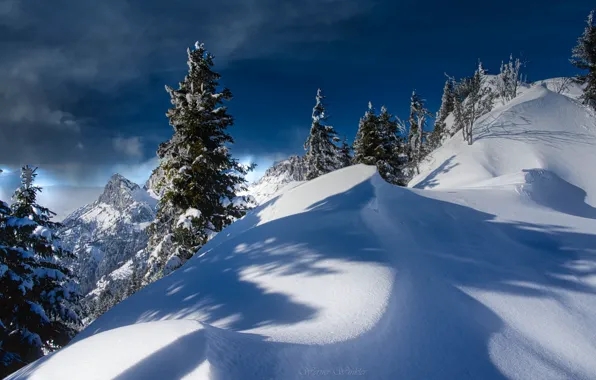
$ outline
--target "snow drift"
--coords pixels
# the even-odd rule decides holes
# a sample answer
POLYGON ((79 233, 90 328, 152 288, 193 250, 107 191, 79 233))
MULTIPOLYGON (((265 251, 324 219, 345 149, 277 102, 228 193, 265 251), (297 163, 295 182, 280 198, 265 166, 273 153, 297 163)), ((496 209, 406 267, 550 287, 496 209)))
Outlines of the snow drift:
POLYGON ((524 93, 506 105, 498 107, 477 121, 474 130, 474 143, 471 147, 462 143, 461 131, 434 153, 426 165, 422 167, 421 174, 412 180, 411 184, 418 188, 458 188, 478 185, 483 181, 504 175, 521 172, 525 169, 545 169, 587 192, 589 204, 596 204, 596 192, 596 176, 587 174, 591 171, 590 166, 596 163, 596 126, 594 114, 572 98, 552 92, 541 85, 525 89, 524 93))
POLYGON ((596 378, 596 211, 595 154, 596 118, 573 100, 537 86, 505 106, 497 108, 477 124, 475 145, 467 146, 458 135, 437 151, 412 184, 418 188, 401 188, 385 183, 372 167, 357 165, 287 189, 217 235, 191 260, 175 272, 120 303, 89 326, 69 346, 22 369, 9 379, 300 379, 310 375, 323 378, 412 379, 515 379, 596 378))

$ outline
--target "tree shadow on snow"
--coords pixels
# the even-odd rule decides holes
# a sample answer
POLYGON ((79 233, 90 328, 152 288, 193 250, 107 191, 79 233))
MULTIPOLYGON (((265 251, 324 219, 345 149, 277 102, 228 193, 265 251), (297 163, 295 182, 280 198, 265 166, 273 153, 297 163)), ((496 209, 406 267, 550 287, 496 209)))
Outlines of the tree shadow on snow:
POLYGON ((192 332, 181 337, 144 358, 118 375, 112 380, 142 380, 182 379, 206 360, 206 354, 207 342, 204 329, 200 329, 192 332))
POLYGON ((421 181, 414 186, 414 188, 421 189, 430 189, 439 186, 440 182, 437 177, 441 174, 447 173, 460 164, 458 163, 452 163, 456 156, 453 155, 442 163, 441 165, 434 170, 426 177, 421 181))
POLYGON ((475 129, 477 131, 474 136, 474 141, 485 139, 497 138, 531 143, 538 142, 552 147, 559 148, 561 143, 566 143, 588 145, 596 145, 596 140, 593 135, 561 130, 556 131, 550 130, 538 130, 534 127, 527 129, 523 127, 532 125, 533 123, 530 119, 517 115, 516 118, 522 121, 515 121, 510 120, 495 122, 499 115, 492 120, 488 119, 482 121, 475 129))
MULTIPOLYGON (((311 369, 335 371, 317 377, 354 378, 337 372, 349 367, 366 371, 360 378, 471 378, 498 379, 507 377, 495 366, 488 349, 490 338, 505 326, 501 318, 481 301, 462 288, 525 297, 553 297, 552 290, 566 290, 593 295, 595 289, 582 283, 581 279, 596 274, 596 235, 573 232, 563 227, 537 224, 495 222, 495 216, 469 207, 424 197, 422 193, 387 185, 377 175, 344 192, 309 206, 308 211, 258 225, 260 211, 277 205, 275 200, 255 210, 217 236, 194 258, 173 274, 150 286, 120 304, 89 327, 93 330, 116 327, 137 322, 173 318, 195 318, 205 323, 227 321, 227 340, 216 333, 223 355, 208 358, 221 379, 283 379, 302 378, 311 369), (332 276, 338 271, 324 263, 331 259, 352 262, 369 262, 397 269, 388 306, 382 317, 368 332, 348 341, 316 346, 267 342, 255 336, 248 347, 235 341, 248 335, 233 332, 268 325, 291 325, 317 317, 318 310, 282 294, 265 289, 250 281, 251 276, 274 275, 332 276), (241 359, 218 367, 219 361, 230 360, 240 354, 241 359), (593 265, 577 265, 587 260, 593 265), (155 307, 146 303, 155 299, 155 307)), ((168 358, 172 353, 164 352, 163 357, 168 358)))

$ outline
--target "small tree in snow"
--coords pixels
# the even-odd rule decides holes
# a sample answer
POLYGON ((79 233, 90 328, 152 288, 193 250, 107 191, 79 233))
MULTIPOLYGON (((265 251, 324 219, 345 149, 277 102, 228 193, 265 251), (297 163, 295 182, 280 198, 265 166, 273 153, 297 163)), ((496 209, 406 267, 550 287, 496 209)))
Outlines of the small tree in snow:
POLYGON ((445 83, 440 108, 436 115, 433 130, 429 138, 429 144, 431 150, 438 148, 442 143, 446 135, 446 123, 445 121, 448 115, 452 113, 454 109, 454 89, 453 80, 449 76, 445 83))
POLYGON ((310 180, 335 170, 339 168, 338 158, 339 150, 335 143, 339 141, 337 134, 332 126, 326 125, 327 118, 324 102, 323 104, 324 97, 321 89, 318 89, 316 97, 316 103, 313 109, 312 116, 312 123, 309 135, 304 145, 306 152, 305 159, 307 167, 307 172, 306 179, 310 180))
POLYGON ((170 140, 160 145, 157 153, 161 160, 160 169, 165 173, 157 191, 164 193, 158 206, 156 219, 149 229, 150 235, 148 249, 150 254, 148 271, 144 278, 145 284, 166 274, 180 266, 205 244, 209 238, 246 213, 247 209, 246 202, 236 202, 237 193, 246 190, 245 176, 253 167, 242 166, 230 153, 228 147, 234 141, 226 129, 234 123, 223 103, 232 99, 232 93, 226 88, 219 90, 220 75, 212 70, 213 57, 202 44, 196 43, 194 49, 187 49, 189 71, 177 90, 166 86, 173 106, 166 114, 175 133, 170 140))
POLYGON ((419 165, 423 158, 424 154, 424 149, 423 145, 424 141, 424 128, 426 125, 426 120, 431 115, 424 105, 424 100, 418 96, 414 90, 411 97, 410 114, 408 121, 409 126, 408 141, 408 157, 410 163, 417 173, 419 173, 419 165))
POLYGON ((496 87, 497 93, 500 97, 503 104, 505 104, 513 99, 517 96, 518 90, 521 80, 520 72, 521 64, 519 58, 514 60, 511 54, 508 63, 501 63, 500 72, 496 79, 496 87))
POLYGON ((72 255, 60 247, 55 231, 61 226, 49 220, 55 214, 48 209, 37 204, 37 193, 42 189, 34 184, 36 169, 26 165, 21 171, 21 185, 13 195, 13 203, 11 207, 0 201, 0 371, 2 377, 24 365, 37 359, 43 355, 67 344, 74 334, 79 319, 72 306, 78 297, 70 271, 61 264, 61 260, 72 255))
POLYGON ((586 22, 587 24, 582 35, 578 39, 577 44, 573 50, 573 55, 571 61, 575 66, 581 70, 587 70, 586 74, 577 76, 577 79, 580 83, 585 84, 584 92, 581 98, 584 104, 596 111, 596 22, 594 19, 594 9, 589 15, 586 22))
POLYGON ((490 111, 493 105, 495 95, 491 88, 487 85, 487 78, 481 63, 480 62, 474 75, 470 78, 465 78, 456 85, 454 95, 454 117, 455 131, 462 129, 463 138, 470 146, 473 142, 473 127, 476 120, 490 111))
POLYGON ((552 80, 552 87, 553 91, 559 94, 561 94, 569 90, 570 86, 573 83, 573 79, 569 77, 563 77, 559 78, 556 78, 552 80))

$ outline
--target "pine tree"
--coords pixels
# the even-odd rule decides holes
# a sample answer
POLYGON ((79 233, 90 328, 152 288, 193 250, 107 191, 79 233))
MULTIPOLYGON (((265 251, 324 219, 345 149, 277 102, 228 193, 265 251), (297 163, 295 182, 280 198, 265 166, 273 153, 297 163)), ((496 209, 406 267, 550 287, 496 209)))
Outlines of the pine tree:
POLYGON ((454 109, 454 88, 452 79, 448 78, 445 83, 440 108, 435 117, 435 121, 433 131, 430 136, 429 141, 430 149, 436 149, 441 145, 446 135, 446 123, 445 121, 448 115, 452 113, 454 109))
POLYGON ((571 63, 581 70, 588 70, 586 74, 577 76, 577 79, 580 83, 585 84, 584 92, 581 98, 584 104, 596 111, 596 22, 594 19, 595 10, 591 10, 586 22, 587 24, 582 35, 578 39, 577 44, 574 48, 571 63))
POLYGON ((236 202, 238 192, 247 190, 245 176, 254 166, 244 167, 229 152, 228 146, 234 142, 227 130, 234 122, 223 103, 232 99, 232 94, 227 88, 219 89, 220 75, 212 70, 213 57, 202 44, 197 42, 193 50, 187 49, 189 71, 177 90, 166 86, 173 105, 166 114, 174 131, 172 139, 160 145, 157 153, 161 160, 160 167, 164 174, 158 189, 163 195, 158 206, 156 219, 149 229, 150 237, 148 248, 150 256, 148 270, 144 278, 145 284, 170 272, 183 264, 215 234, 245 214, 247 210, 246 202, 236 202))
POLYGON ((304 149, 306 150, 305 159, 307 167, 307 180, 311 180, 325 174, 340 168, 338 161, 339 149, 335 144, 339 140, 336 132, 333 127, 325 124, 328 118, 323 101, 325 98, 322 93, 322 89, 318 89, 316 97, 316 103, 313 109, 310 133, 304 145, 304 149))
POLYGON ((418 175, 419 172, 419 165, 424 157, 424 149, 423 145, 424 141, 423 136, 427 118, 431 115, 424 105, 424 100, 419 97, 414 90, 411 97, 410 112, 410 116, 408 120, 409 127, 408 140, 408 156, 410 164, 415 170, 418 175))
POLYGON ((513 99, 517 96, 519 86, 521 79, 520 73, 521 63, 519 59, 514 60, 511 54, 508 63, 501 62, 500 74, 496 77, 496 87, 497 93, 501 99, 502 103, 505 104, 513 99))
POLYGON ((0 202, 0 300, 0 374, 5 375, 53 350, 63 346, 72 338, 79 320, 73 306, 78 297, 70 271, 61 264, 62 260, 73 255, 61 248, 55 232, 61 225, 50 221, 51 217, 55 214, 48 209, 37 204, 37 193, 41 191, 40 187, 34 185, 36 169, 26 165, 21 171, 21 185, 14 194, 12 207, 8 207, 4 202, 0 202))

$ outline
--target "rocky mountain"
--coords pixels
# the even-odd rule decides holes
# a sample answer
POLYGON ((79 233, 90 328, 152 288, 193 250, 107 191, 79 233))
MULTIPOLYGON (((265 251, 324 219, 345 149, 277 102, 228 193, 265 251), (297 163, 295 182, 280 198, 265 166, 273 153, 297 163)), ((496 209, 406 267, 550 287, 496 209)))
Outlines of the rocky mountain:
POLYGON ((63 246, 75 253, 76 259, 69 263, 72 269, 78 276, 82 292, 85 296, 87 306, 92 308, 89 302, 106 290, 115 297, 124 291, 123 284, 128 282, 132 271, 130 263, 136 253, 145 247, 148 239, 146 229, 155 217, 156 199, 150 196, 149 192, 120 175, 115 173, 106 185, 103 192, 95 202, 79 208, 64 220, 61 234, 63 246), (128 269, 123 272, 123 267, 128 269))

